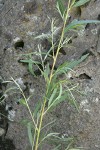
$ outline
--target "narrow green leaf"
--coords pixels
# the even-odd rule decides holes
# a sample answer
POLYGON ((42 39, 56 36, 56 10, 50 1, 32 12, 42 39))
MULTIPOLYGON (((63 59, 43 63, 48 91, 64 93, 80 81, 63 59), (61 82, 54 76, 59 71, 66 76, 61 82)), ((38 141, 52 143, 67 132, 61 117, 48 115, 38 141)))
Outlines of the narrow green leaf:
POLYGON ((43 126, 41 129, 42 131, 45 127, 46 129, 49 125, 49 128, 51 124, 55 125, 53 124, 57 121, 55 120, 52 121, 43 126))
POLYGON ((53 149, 54 150, 59 150, 59 149, 61 146, 61 144, 60 144, 53 149))
POLYGON ((47 139, 47 138, 54 137, 58 137, 59 133, 50 133, 48 134, 42 139, 40 143, 47 139))
POLYGON ((58 136, 54 136, 54 137, 55 138, 50 140, 62 142, 67 142, 65 143, 72 141, 74 139, 72 138, 63 138, 58 136))
POLYGON ((32 59, 28 59, 26 60, 20 60, 20 62, 27 63, 40 64, 42 64, 38 61, 33 61, 32 59))
POLYGON ((56 100, 60 99, 63 91, 62 89, 62 85, 63 84, 59 83, 60 87, 59 86, 60 90, 59 88, 59 94, 57 98, 56 99, 56 100))
POLYGON ((55 101, 54 102, 52 106, 53 107, 57 106, 58 104, 66 100, 68 100, 68 96, 66 92, 65 94, 62 95, 58 101, 57 100, 55 101))
POLYGON ((29 61, 31 60, 20 60, 20 62, 27 63, 31 62, 29 61))
POLYGON ((32 125, 30 121, 27 125, 28 133, 29 140, 32 147, 33 140, 32 133, 32 125))
POLYGON ((33 113, 33 116, 36 117, 41 107, 41 101, 38 101, 35 106, 33 113))
POLYGON ((3 93, 5 94, 11 91, 18 90, 18 87, 12 87, 8 89, 3 93))
POLYGON ((65 8, 64 3, 63 5, 63 0, 57 0, 57 5, 56 6, 60 15, 61 15, 62 18, 62 20, 66 9, 65 8))
POLYGON ((75 6, 74 5, 76 1, 77 0, 72 0, 71 5, 71 6, 75 6))
POLYGON ((66 62, 59 66, 55 73, 55 75, 60 75, 58 74, 66 73, 72 69, 76 66, 87 58, 89 54, 87 54, 83 56, 78 60, 77 60, 70 62, 66 62))
POLYGON ((69 103, 75 107, 78 112, 79 112, 79 108, 77 102, 75 98, 69 98, 69 103))
MULTIPOLYGON (((62 95, 62 91, 63 93, 62 89, 62 85, 63 84, 59 83, 59 96, 58 94, 57 98, 54 99, 54 100, 49 107, 55 106, 55 103, 59 103, 60 99, 62 95)), ((57 92, 56 91, 56 93, 57 93, 57 92)))
POLYGON ((57 99, 54 101, 53 102, 48 108, 49 112, 52 108, 54 108, 60 103, 66 100, 68 100, 68 96, 66 92, 65 94, 60 97, 61 98, 57 100, 57 99))
POLYGON ((78 60, 70 62, 68 66, 67 65, 68 70, 69 68, 72 69, 80 63, 86 59, 89 55, 90 54, 87 54, 83 56, 78 60))
POLYGON ((33 64, 37 65, 38 64, 42 64, 38 61, 34 61, 31 59, 27 59, 29 60, 20 60, 20 62, 27 63, 28 63, 28 68, 31 74, 35 76, 35 74, 33 70, 33 64))
POLYGON ((78 7, 83 5, 90 1, 91 0, 80 0, 76 2, 73 7, 78 7))
POLYGON ((33 63, 29 62, 28 67, 29 70, 31 74, 35 76, 35 74, 33 70, 33 63))
POLYGON ((35 37, 34 39, 51 39, 51 34, 49 33, 46 34, 42 33, 42 34, 35 37))
POLYGON ((56 87, 53 91, 53 92, 49 100, 48 105, 49 106, 50 106, 57 92, 57 88, 56 87))
POLYGON ((50 70, 49 64, 47 64, 45 69, 43 73, 44 76, 46 81, 47 81, 47 84, 49 82, 49 78, 50 70))
POLYGON ((100 23, 100 21, 94 20, 78 20, 80 21, 76 20, 74 20, 65 28, 65 32, 66 32, 79 26, 89 23, 100 23))
POLYGON ((25 106, 27 106, 25 101, 26 100, 22 98, 22 99, 19 100, 19 103, 25 106))
POLYGON ((49 138, 51 138, 58 137, 59 133, 47 133, 49 134, 45 134, 43 138, 41 140, 39 144, 39 147, 43 142, 44 141, 49 138))

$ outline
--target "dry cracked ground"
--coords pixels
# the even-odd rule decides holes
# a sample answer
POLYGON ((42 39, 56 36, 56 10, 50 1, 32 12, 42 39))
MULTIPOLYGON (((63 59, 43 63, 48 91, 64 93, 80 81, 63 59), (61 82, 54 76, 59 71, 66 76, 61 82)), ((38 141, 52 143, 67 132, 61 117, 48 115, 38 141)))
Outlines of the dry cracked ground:
MULTIPOLYGON (((52 131, 56 132, 60 132, 60 136, 72 137, 76 138, 73 144, 73 147, 83 147, 84 150, 100 150, 100 25, 92 24, 91 25, 87 24, 83 30, 81 30, 69 44, 69 48, 64 49, 66 54, 60 54, 58 60, 57 65, 69 60, 74 60, 80 58, 84 54, 89 53, 88 58, 74 69, 74 73, 69 73, 68 75, 75 83, 79 85, 79 91, 85 94, 76 94, 75 96, 79 104, 80 112, 79 112, 72 106, 65 102, 61 104, 52 112, 47 116, 46 121, 47 122, 53 119, 56 119, 56 124, 52 127, 52 131)), ((26 65, 19 63, 22 54, 26 54, 30 52, 34 52, 37 51, 37 46, 40 42, 33 40, 35 36, 42 33, 48 33, 50 30, 50 22, 49 18, 55 17, 60 18, 55 9, 55 1, 53 0, 0 0, 0 95, 2 96, 5 90, 11 87, 10 83, 6 84, 2 84, 2 80, 8 81, 12 76, 20 84, 27 95, 30 95, 34 91, 34 96, 31 101, 32 108, 38 99, 40 99, 43 94, 44 90, 44 82, 41 76, 39 76, 36 78, 30 74, 28 70, 26 65), (17 43, 18 39, 21 42, 17 43)), ((29 150, 28 144, 27 131, 25 127, 20 124, 21 120, 28 117, 28 113, 26 109, 18 103, 18 99, 20 99, 20 94, 14 94, 10 93, 5 95, 5 101, 0 107, 0 150, 29 150), (6 119, 3 115, 7 116, 6 119)), ((91 0, 88 4, 78 10, 74 10, 71 14, 71 19, 79 18, 80 19, 93 19, 100 20, 100 0, 91 0)), ((50 144, 45 144, 42 150, 52 150, 52 145, 50 144)), ((59 25, 61 24, 60 19, 59 20, 59 25)))

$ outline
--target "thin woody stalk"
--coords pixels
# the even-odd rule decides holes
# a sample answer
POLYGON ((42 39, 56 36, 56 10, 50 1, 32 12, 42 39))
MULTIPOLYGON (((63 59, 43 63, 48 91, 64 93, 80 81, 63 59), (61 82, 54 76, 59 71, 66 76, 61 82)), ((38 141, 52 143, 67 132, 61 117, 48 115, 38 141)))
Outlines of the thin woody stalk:
MULTIPOLYGON (((49 79, 49 83, 51 83, 53 75, 53 73, 56 62, 59 52, 61 44, 62 40, 63 42, 64 34, 64 30, 68 19, 70 8, 70 0, 69 0, 68 4, 68 8, 66 13, 64 22, 62 31, 60 40, 58 46, 56 54, 54 58, 53 64, 50 75, 49 79)), ((39 125, 37 132, 37 134, 35 146, 35 150, 38 150, 38 146, 40 134, 42 125, 43 119, 45 108, 46 103, 47 99, 45 97, 41 111, 41 113, 39 125)), ((48 89, 47 90, 48 92, 48 89)))
POLYGON ((56 63, 59 52, 61 44, 61 43, 63 40, 64 36, 64 32, 65 28, 68 18, 70 9, 71 9, 70 4, 70 0, 69 0, 68 4, 68 8, 66 14, 63 27, 60 40, 58 46, 56 54, 54 58, 53 66, 52 67, 50 77, 50 82, 51 82, 53 75, 54 68, 56 63))

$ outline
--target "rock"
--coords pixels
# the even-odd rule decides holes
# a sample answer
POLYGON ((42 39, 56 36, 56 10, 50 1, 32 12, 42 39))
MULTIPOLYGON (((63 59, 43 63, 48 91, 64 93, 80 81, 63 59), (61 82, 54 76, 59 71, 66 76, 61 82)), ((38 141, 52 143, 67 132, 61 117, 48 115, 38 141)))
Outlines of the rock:
POLYGON ((3 136, 5 134, 5 130, 4 129, 0 127, 0 136, 3 136))
POLYGON ((17 78, 16 81, 19 85, 22 90, 25 90, 26 88, 25 84, 24 83, 22 78, 17 78))
POLYGON ((0 11, 2 9, 3 5, 4 4, 0 4, 0 11))
POLYGON ((8 129, 8 125, 7 112, 5 109, 5 105, 0 105, 0 137, 3 138, 4 138, 6 134, 8 129))
POLYGON ((0 150, 15 150, 15 147, 12 140, 11 139, 7 139, 3 140, 0 138, 0 150))
POLYGON ((81 16, 81 8, 79 7, 74 7, 70 12, 70 14, 69 12, 70 17, 74 19, 74 18, 77 19, 81 16))
POLYGON ((37 7, 36 1, 34 0, 31 2, 26 2, 24 5, 24 11, 28 14, 33 14, 37 7))
POLYGON ((97 47, 97 52, 100 53, 100 35, 98 40, 97 47))
POLYGON ((0 75, 0 83, 4 82, 3 81, 2 77, 0 75))
POLYGON ((2 0, 0 0, 0 9, 1 11, 4 4, 4 1, 2 0))

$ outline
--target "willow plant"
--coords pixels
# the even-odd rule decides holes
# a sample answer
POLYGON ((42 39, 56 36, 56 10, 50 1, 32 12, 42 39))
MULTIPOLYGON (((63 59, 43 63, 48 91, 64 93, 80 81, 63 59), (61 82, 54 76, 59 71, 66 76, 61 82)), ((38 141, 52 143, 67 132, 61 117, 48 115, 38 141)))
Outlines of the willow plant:
MULTIPOLYGON (((43 125, 44 118, 45 118, 47 113, 54 108, 61 102, 70 100, 75 106, 78 111, 78 107, 72 91, 75 90, 76 86, 71 86, 70 88, 67 84, 71 82, 67 79, 65 78, 61 79, 59 75, 66 74, 76 66, 87 58, 88 54, 83 56, 78 60, 69 62, 65 62, 62 64, 55 70, 55 67, 59 53, 62 47, 67 46, 69 41, 72 37, 65 36, 69 31, 73 30, 77 30, 85 24, 90 23, 100 23, 100 21, 92 20, 74 20, 71 22, 69 22, 69 15, 71 10, 75 7, 79 7, 83 5, 88 2, 90 1, 88 0, 66 0, 66 1, 62 0, 57 0, 57 3, 56 7, 62 19, 63 24, 62 27, 56 27, 55 25, 56 19, 52 19, 51 22, 51 28, 50 33, 37 36, 35 39, 42 39, 46 38, 47 40, 51 42, 51 46, 49 50, 46 53, 42 51, 42 49, 40 45, 38 45, 39 52, 36 52, 25 55, 29 57, 27 58, 29 59, 21 60, 22 63, 27 63, 29 68, 29 70, 35 77, 35 72, 33 69, 33 65, 35 64, 39 70, 40 70, 41 74, 45 80, 46 87, 46 91, 41 102, 38 101, 34 109, 34 111, 32 111, 29 105, 29 99, 32 97, 26 97, 23 91, 17 81, 12 78, 12 80, 17 86, 17 87, 20 91, 23 97, 20 101, 20 103, 24 105, 28 109, 31 119, 27 123, 28 134, 31 147, 32 150, 39 150, 44 142, 46 140, 52 137, 53 140, 53 138, 58 140, 58 141, 62 141, 67 142, 72 139, 64 138, 63 138, 59 136, 61 134, 57 133, 51 133, 43 134, 43 129, 53 123, 54 122, 50 122, 44 126, 43 125), (61 35, 58 37, 60 37, 56 45, 55 37, 55 34, 60 30, 61 35), (49 63, 45 64, 45 62, 48 57, 51 57, 53 62, 51 68, 49 63), (32 59, 32 54, 38 55, 39 56, 41 61, 37 61, 32 59), (67 1, 67 8, 64 4, 67 1), (51 56, 51 52, 52 50, 52 54, 51 56), (43 137, 40 135, 44 135, 43 137), (56 48, 56 53, 55 51, 56 48)), ((61 144, 59 144, 61 142, 58 142, 58 144, 53 150, 57 150, 61 149, 61 144)), ((66 150, 79 150, 79 148, 73 149, 70 148, 70 145, 67 145, 65 149, 66 150)))

